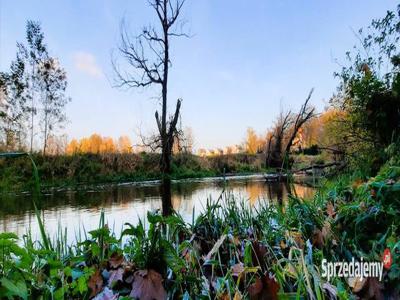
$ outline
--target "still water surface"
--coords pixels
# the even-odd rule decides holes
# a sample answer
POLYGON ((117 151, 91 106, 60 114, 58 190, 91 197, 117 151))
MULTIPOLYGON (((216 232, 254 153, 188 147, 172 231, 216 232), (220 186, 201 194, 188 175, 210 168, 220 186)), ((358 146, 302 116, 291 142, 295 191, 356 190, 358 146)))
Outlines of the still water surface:
MULTIPOLYGON (((101 209, 104 209, 106 218, 109 226, 119 233, 124 223, 128 222, 133 224, 137 223, 139 218, 144 218, 147 211, 161 209, 160 186, 156 183, 148 183, 139 185, 131 184, 104 187, 83 192, 73 191, 56 192, 45 195, 41 201, 42 213, 47 231, 53 238, 60 228, 67 228, 68 241, 74 241, 77 233, 83 228, 87 231, 94 229, 98 226, 101 209)), ((295 193, 300 197, 307 198, 313 195, 314 189, 305 185, 295 184, 290 187, 283 183, 267 183, 261 176, 252 176, 232 178, 225 183, 226 190, 247 201, 252 205, 256 205, 261 201, 273 201, 286 202, 289 192, 295 193)), ((208 198, 217 199, 220 195, 224 188, 224 181, 216 179, 174 182, 172 186, 172 201, 174 209, 181 213, 186 221, 191 222, 193 213, 198 214, 203 208, 208 198)), ((14 232, 20 237, 30 229, 34 237, 39 238, 38 226, 30 195, 0 195, 0 232, 14 232)))

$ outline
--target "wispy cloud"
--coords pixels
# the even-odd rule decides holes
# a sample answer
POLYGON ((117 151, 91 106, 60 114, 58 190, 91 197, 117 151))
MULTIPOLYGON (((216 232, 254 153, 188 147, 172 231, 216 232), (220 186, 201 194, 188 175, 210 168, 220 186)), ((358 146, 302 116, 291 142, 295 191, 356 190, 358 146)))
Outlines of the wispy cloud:
POLYGON ((80 51, 73 54, 74 63, 75 67, 79 70, 93 77, 99 78, 103 76, 103 72, 98 64, 97 64, 95 56, 93 54, 86 52, 80 51))

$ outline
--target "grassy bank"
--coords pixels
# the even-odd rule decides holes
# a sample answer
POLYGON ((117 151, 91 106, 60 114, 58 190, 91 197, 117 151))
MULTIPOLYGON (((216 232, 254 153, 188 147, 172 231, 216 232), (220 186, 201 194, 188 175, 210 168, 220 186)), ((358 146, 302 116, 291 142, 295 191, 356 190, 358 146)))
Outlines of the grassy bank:
POLYGON ((83 231, 75 244, 67 245, 63 231, 52 241, 44 234, 41 241, 33 241, 29 235, 24 238, 24 246, 17 246, 18 237, 5 233, 0 234, 0 298, 19 297, 23 299, 130 299, 164 299, 168 297, 172 299, 304 299, 398 299, 400 295, 399 239, 400 233, 400 168, 397 160, 386 164, 375 177, 367 179, 360 176, 343 176, 334 181, 326 183, 313 199, 300 199, 293 197, 283 206, 271 203, 250 207, 240 199, 236 199, 227 191, 218 199, 210 200, 204 212, 189 224, 176 214, 165 218, 155 213, 149 213, 145 222, 134 225, 126 224, 122 236, 116 236, 104 222, 104 215, 100 219, 99 229, 87 233, 83 231), (322 275, 321 263, 324 258, 331 262, 359 260, 363 257, 364 261, 381 261, 384 249, 389 249, 393 262, 389 269, 384 269, 382 281, 376 278, 332 278, 329 283, 322 275))
MULTIPOLYGON (((54 187, 73 187, 84 185, 133 181, 155 180, 161 178, 158 166, 159 160, 159 154, 143 153, 139 154, 88 154, 57 156, 50 156, 32 155, 37 165, 43 189, 54 187)), ((232 173, 237 174, 247 174, 265 171, 263 158, 262 156, 242 154, 211 157, 201 157, 189 154, 181 154, 173 156, 172 169, 172 179, 209 177, 232 173)), ((14 191, 31 190, 34 183, 32 177, 32 170, 30 162, 24 158, 0 160, 0 191, 14 191)))

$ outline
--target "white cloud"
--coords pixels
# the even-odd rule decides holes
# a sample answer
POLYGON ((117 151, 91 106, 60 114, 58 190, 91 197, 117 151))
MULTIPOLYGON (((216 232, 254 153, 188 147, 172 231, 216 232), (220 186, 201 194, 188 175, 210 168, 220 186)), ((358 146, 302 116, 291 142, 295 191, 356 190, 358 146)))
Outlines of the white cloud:
POLYGON ((90 53, 86 52, 76 52, 73 57, 74 60, 74 64, 77 69, 93 77, 95 77, 99 78, 103 76, 103 72, 98 64, 97 64, 95 56, 90 53))

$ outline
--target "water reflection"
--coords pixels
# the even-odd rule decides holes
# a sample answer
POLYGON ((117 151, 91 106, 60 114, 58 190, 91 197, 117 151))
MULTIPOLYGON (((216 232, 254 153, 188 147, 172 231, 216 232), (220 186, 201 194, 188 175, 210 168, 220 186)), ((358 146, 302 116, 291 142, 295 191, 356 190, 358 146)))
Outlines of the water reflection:
MULTIPOLYGON (((125 185, 110 187, 105 189, 82 192, 75 192, 71 191, 54 193, 43 197, 41 204, 43 217, 47 231, 53 236, 59 228, 67 228, 68 238, 71 242, 83 227, 86 231, 97 228, 101 209, 105 210, 107 220, 110 227, 119 232, 125 222, 136 223, 139 218, 144 218, 147 211, 161 209, 161 190, 159 185, 136 186, 125 185)), ((255 205, 260 201, 276 201, 281 204, 286 201, 290 192, 304 198, 308 198, 313 195, 314 189, 300 184, 289 185, 282 183, 266 183, 262 178, 254 179, 229 180, 226 184, 226 189, 238 197, 248 200, 251 205, 255 205)), ((223 181, 209 180, 205 181, 190 181, 173 183, 171 191, 172 204, 175 210, 179 211, 187 222, 191 222, 193 213, 198 214, 206 204, 207 199, 217 199, 223 190, 225 185, 223 181)), ((30 229, 34 237, 38 237, 38 226, 29 194, 16 196, 0 196, 0 232, 14 232, 21 237, 30 229)))

